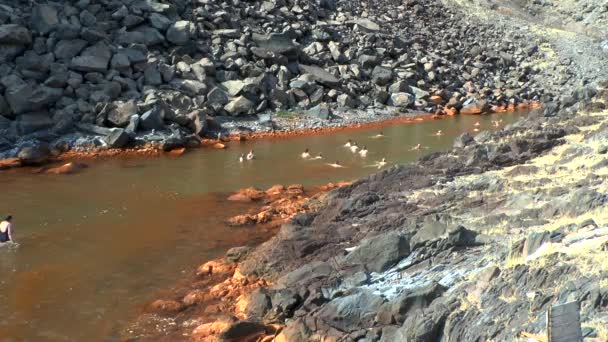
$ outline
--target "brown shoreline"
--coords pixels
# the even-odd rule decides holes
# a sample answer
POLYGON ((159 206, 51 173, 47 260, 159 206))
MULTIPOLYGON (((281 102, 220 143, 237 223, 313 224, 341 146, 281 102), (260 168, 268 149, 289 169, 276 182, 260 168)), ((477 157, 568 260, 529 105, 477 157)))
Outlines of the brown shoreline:
MULTIPOLYGON (((185 335, 190 340, 210 342, 215 341, 238 321, 247 319, 248 295, 257 289, 269 287, 273 284, 266 279, 243 275, 239 270, 238 262, 246 253, 237 257, 228 256, 208 261, 200 265, 192 272, 176 281, 170 289, 165 289, 156 294, 158 299, 144 305, 139 313, 130 324, 121 331, 123 340, 129 340, 133 338, 151 338, 155 340, 184 340, 185 335), (173 321, 170 329, 160 332, 157 328, 160 321, 167 318, 173 321), (157 317, 151 320, 150 315, 157 317)), ((298 213, 315 211, 323 200, 325 194, 331 190, 350 184, 350 182, 338 182, 306 189, 298 184, 288 186, 276 185, 264 191, 253 188, 242 189, 230 195, 227 200, 238 202, 251 202, 259 205, 247 213, 226 219, 227 226, 232 226, 236 220, 238 225, 262 228, 269 233, 268 239, 276 234, 281 225, 298 213), (248 217, 244 222, 240 219, 244 217, 248 217)), ((274 324, 264 324, 260 322, 255 336, 242 336, 233 341, 270 341, 280 334, 282 327, 274 324)))

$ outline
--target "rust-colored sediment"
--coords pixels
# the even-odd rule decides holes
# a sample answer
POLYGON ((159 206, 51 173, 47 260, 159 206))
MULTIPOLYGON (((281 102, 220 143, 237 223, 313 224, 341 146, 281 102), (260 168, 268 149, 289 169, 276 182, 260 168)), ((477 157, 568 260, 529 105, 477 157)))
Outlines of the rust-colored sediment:
MULTIPOLYGON (((162 316, 172 317, 179 322, 197 322, 189 328, 182 325, 174 332, 175 336, 191 336, 193 341, 218 341, 219 336, 238 320, 247 319, 248 294, 259 287, 268 287, 272 285, 267 279, 243 275, 240 271, 237 263, 222 258, 206 262, 197 268, 194 278, 187 280, 173 290, 170 298, 156 300, 145 307, 144 314, 153 313, 162 316)), ((253 188, 242 189, 228 197, 231 201, 259 203, 260 206, 248 213, 228 219, 229 225, 261 225, 268 227, 277 228, 298 213, 315 211, 315 207, 311 202, 333 189, 350 184, 350 182, 331 183, 305 190, 302 185, 296 184, 288 186, 276 185, 264 191, 253 188)), ((259 331, 252 341, 270 341, 280 333, 282 327, 270 323, 259 331)), ((151 331, 138 331, 147 336, 151 331)))
MULTIPOLYGON (((413 123, 444 118, 459 114, 455 109, 446 108, 443 114, 432 114, 426 113, 415 116, 390 118, 378 121, 342 126, 283 131, 279 131, 241 135, 234 135, 223 137, 221 142, 216 139, 200 139, 201 147, 220 149, 228 148, 227 142, 260 139, 278 139, 299 136, 326 134, 342 131, 385 127, 397 124, 413 123)), ((184 148, 171 151, 163 151, 160 147, 150 144, 133 148, 119 149, 106 149, 76 150, 68 151, 50 159, 50 163, 61 161, 84 160, 91 160, 109 158, 180 156, 188 150, 184 148)), ((539 102, 529 102, 516 105, 500 106, 492 106, 490 113, 502 113, 534 109, 539 107, 543 104, 539 102)), ((13 158, 0 160, 0 170, 13 168, 22 166, 19 160, 13 158)))

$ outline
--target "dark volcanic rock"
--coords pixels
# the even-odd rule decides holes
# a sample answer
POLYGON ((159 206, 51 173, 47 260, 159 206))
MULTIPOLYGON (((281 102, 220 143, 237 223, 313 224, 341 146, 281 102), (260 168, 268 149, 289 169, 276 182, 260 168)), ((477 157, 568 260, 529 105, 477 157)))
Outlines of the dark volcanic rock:
POLYGON ((345 262, 355 265, 362 265, 366 271, 377 272, 382 272, 408 255, 410 251, 409 244, 407 238, 399 233, 394 232, 392 233, 379 235, 362 241, 360 245, 346 257, 345 262))

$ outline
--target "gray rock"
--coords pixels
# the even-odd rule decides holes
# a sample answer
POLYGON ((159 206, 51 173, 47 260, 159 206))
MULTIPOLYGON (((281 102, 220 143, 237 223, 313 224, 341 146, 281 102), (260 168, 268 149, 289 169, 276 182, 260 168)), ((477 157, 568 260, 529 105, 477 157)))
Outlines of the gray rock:
POLYGON ((224 91, 218 87, 214 87, 207 95, 207 105, 211 107, 212 109, 217 110, 225 105, 229 102, 229 98, 225 91, 224 91))
POLYGON ((54 123, 47 113, 42 112, 38 113, 28 113, 18 116, 16 121, 18 133, 23 135, 27 134, 52 127, 54 123))
POLYGON ((421 310, 429 306, 434 300, 442 295, 447 289, 443 286, 435 282, 429 284, 418 288, 408 289, 392 302, 392 309, 393 315, 398 323, 405 321, 406 317, 417 310, 421 310))
POLYGON ((238 116, 243 114, 247 114, 253 109, 254 103, 245 97, 244 96, 240 96, 233 99, 227 104, 224 106, 224 110, 233 116, 238 116))
POLYGON ((473 137, 470 133, 466 132, 456 138, 454 142, 453 147, 456 149, 460 149, 465 147, 468 145, 475 143, 475 141, 473 137))
POLYGON ((226 260, 230 261, 231 262, 238 262, 247 255, 253 250, 253 248, 248 246, 242 246, 240 247, 236 247, 232 248, 227 251, 225 256, 226 260))
POLYGON ((329 119, 331 115, 331 111, 328 105, 324 103, 322 103, 306 111, 306 115, 316 118, 324 120, 328 120, 329 119))
POLYGON ((390 69, 386 67, 381 66, 377 66, 373 69, 371 77, 373 82, 378 85, 382 86, 386 85, 392 80, 393 76, 393 71, 390 69))
POLYGON ((371 291, 365 290, 360 290, 356 293, 337 298, 325 305, 315 314, 315 318, 329 326, 337 329, 340 331, 352 331, 356 329, 367 328, 371 328, 374 324, 376 313, 384 301, 379 295, 375 295, 371 291))
POLYGON ((4 25, 0 25, 0 44, 28 45, 32 43, 32 36, 30 31, 25 27, 20 25, 14 24, 8 24, 4 25))
POLYGON ((360 30, 364 32, 368 32, 372 33, 380 31, 380 26, 376 23, 366 18, 360 18, 353 21, 353 22, 358 30, 360 30))
POLYGON ((252 321, 239 321, 234 323, 223 332, 222 332, 221 336, 222 341, 247 341, 259 335, 265 331, 265 327, 263 323, 256 322, 252 321))
POLYGON ((401 92, 403 93, 394 93, 390 95, 388 102, 388 104, 392 106, 404 108, 409 106, 414 103, 414 96, 410 94, 401 92))
POLYGON ((130 137, 126 130, 122 128, 113 128, 110 132, 105 138, 105 142, 107 143, 109 148, 121 148, 127 145, 130 141, 130 137))
POLYGON ((116 104, 115 108, 109 111, 107 116, 107 120, 112 124, 119 127, 124 127, 130 123, 131 119, 134 114, 138 114, 138 108, 136 102, 133 100, 125 102, 116 104))
POLYGON ((168 18, 161 14, 157 13, 152 13, 148 18, 149 21, 152 26, 153 27, 159 30, 164 31, 171 25, 171 20, 168 19, 168 18))
POLYGON ((45 35, 53 30, 59 22, 56 8, 46 4, 41 4, 34 7, 32 11, 31 22, 31 27, 36 31, 43 35, 45 35))
POLYGON ((130 14, 123 18, 123 25, 128 28, 131 28, 136 26, 143 22, 145 19, 140 16, 132 15, 130 14))
POLYGON ((345 63, 347 59, 342 52, 342 51, 339 44, 333 41, 328 43, 328 47, 330 51, 333 60, 338 63, 345 63))
POLYGON ((161 115, 162 111, 157 107, 148 111, 141 115, 140 120, 140 124, 141 128, 145 130, 160 129, 164 128, 163 118, 161 115))
POLYGON ((70 68, 77 71, 88 72, 96 72, 105 73, 107 70, 109 62, 112 56, 112 53, 108 46, 104 43, 99 43, 86 49, 82 52, 81 56, 75 57, 71 60, 70 68))
POLYGON ((29 100, 32 95, 32 87, 25 83, 21 83, 10 87, 6 90, 5 97, 11 109, 14 114, 20 114, 32 110, 32 106, 29 100))
POLYGON ((111 60, 111 68, 117 70, 122 73, 128 72, 130 69, 131 64, 129 59, 127 55, 123 53, 119 52, 115 54, 114 55, 111 60))
POLYGON ((80 26, 78 25, 65 23, 61 23, 55 26, 55 38, 61 40, 70 40, 78 38, 80 35, 80 26))
POLYGON ((80 13, 80 18, 79 16, 80 22, 81 24, 86 27, 93 27, 97 23, 97 19, 96 18, 93 14, 86 10, 85 10, 80 13))
POLYGON ((331 87, 339 84, 340 80, 333 75, 322 68, 317 66, 299 64, 298 66, 302 74, 310 74, 312 80, 317 82, 331 87))
POLYGON ((16 58, 16 63, 18 67, 22 69, 26 69, 32 71, 36 71, 44 73, 48 72, 51 65, 54 61, 54 57, 52 53, 48 53, 43 55, 39 55, 33 51, 25 51, 24 55, 16 58))
POLYGON ((0 116, 5 117, 12 117, 13 113, 8 103, 2 95, 1 93, 0 95, 0 116))
POLYGON ((396 232, 391 233, 379 235, 362 241, 359 247, 346 256, 345 260, 348 264, 359 265, 363 265, 367 271, 380 272, 384 271, 411 253, 408 242, 406 237, 396 232))
POLYGON ((411 86, 410 88, 409 86, 411 93, 413 93, 415 95, 415 99, 418 100, 423 99, 429 96, 429 92, 426 91, 416 87, 411 86))
POLYGON ((82 51, 88 44, 87 42, 81 39, 72 39, 70 40, 60 40, 55 46, 54 52, 55 56, 59 60, 68 60, 73 58, 79 55, 82 51))
POLYGON ((248 304, 246 310, 246 314, 248 318, 261 320, 271 308, 271 299, 269 295, 268 290, 264 288, 258 288, 247 294, 246 299, 248 304))
POLYGON ((167 31, 166 35, 166 39, 170 42, 176 45, 184 45, 188 43, 192 38, 195 33, 195 28, 193 23, 189 21, 177 21, 170 26, 167 31))
POLYGON ((144 73, 145 84, 150 85, 158 85, 162 84, 162 77, 160 72, 156 63, 151 63, 145 68, 144 73))
POLYGON ((25 46, 12 44, 1 44, 0 42, 0 63, 8 63, 13 61, 15 57, 19 55, 25 51, 25 46))
POLYGON ((357 104, 356 100, 351 97, 350 95, 346 94, 342 94, 337 97, 337 102, 340 106, 350 108, 355 108, 357 104))
POLYGON ((393 93, 410 92, 410 86, 404 81, 397 81, 389 86, 388 91, 391 95, 393 93))
POLYGON ((193 133, 197 135, 202 137, 207 130, 207 116, 205 112, 201 110, 196 110, 188 114, 188 116, 191 120, 193 133))
POLYGON ((270 51, 274 53, 285 55, 292 55, 297 53, 297 47, 289 35, 285 33, 259 34, 255 33, 252 35, 252 39, 257 46, 266 50, 270 51))
POLYGON ((63 94, 63 90, 61 89, 44 86, 36 87, 29 98, 29 103, 31 104, 31 108, 37 109, 45 107, 53 104, 60 99, 63 94))
POLYGON ((138 114, 134 114, 130 116, 128 125, 125 129, 125 130, 128 134, 132 136, 137 132, 139 125, 140 118, 138 114))

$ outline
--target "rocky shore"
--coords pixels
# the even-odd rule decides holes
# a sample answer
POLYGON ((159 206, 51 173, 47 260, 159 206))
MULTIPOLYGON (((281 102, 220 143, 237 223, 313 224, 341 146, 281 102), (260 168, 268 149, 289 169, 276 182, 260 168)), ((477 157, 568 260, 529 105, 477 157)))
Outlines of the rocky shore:
POLYGON ((261 2, 219 1, 112 0, 52 1, 0 0, 0 159, 17 157, 24 147, 60 153, 71 150, 93 150, 154 145, 166 150, 194 145, 199 138, 288 130, 303 130, 365 123, 422 113, 442 115, 460 113, 477 114, 533 102, 549 102, 561 91, 577 87, 580 80, 571 71, 576 63, 570 60, 550 60, 553 46, 531 28, 489 22, 484 18, 470 15, 459 4, 437 1, 383 2, 381 6, 369 1, 359 3, 325 0, 316 2, 272 0, 261 2), (558 67, 559 75, 551 74, 558 67))
POLYGON ((495 133, 485 132, 473 137, 465 133, 457 138, 451 151, 430 154, 409 165, 395 166, 315 198, 313 210, 300 213, 281 226, 276 236, 256 248, 242 247, 230 250, 224 259, 206 263, 197 272, 198 293, 206 300, 192 301, 192 294, 177 294, 169 300, 174 304, 172 311, 158 305, 142 318, 162 328, 152 332, 140 329, 134 337, 156 339, 210 341, 466 341, 479 340, 512 341, 524 336, 546 335, 546 311, 551 305, 577 300, 581 305, 581 321, 585 341, 605 341, 608 336, 608 273, 607 190, 608 112, 603 109, 608 93, 602 84, 586 89, 596 95, 578 103, 582 111, 575 116, 562 109, 554 116, 544 108, 533 111, 530 117, 495 133))

